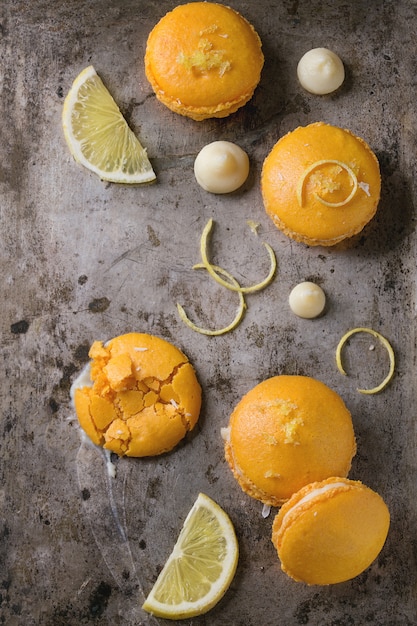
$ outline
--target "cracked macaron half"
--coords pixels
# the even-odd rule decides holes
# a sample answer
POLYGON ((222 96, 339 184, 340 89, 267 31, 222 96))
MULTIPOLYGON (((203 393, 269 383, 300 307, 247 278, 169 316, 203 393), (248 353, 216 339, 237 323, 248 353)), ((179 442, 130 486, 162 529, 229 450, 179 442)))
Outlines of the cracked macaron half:
POLYGON ((283 571, 294 580, 311 585, 326 585, 340 583, 356 577, 369 567, 378 556, 386 541, 390 523, 390 514, 386 504, 380 495, 359 481, 350 480, 339 477, 332 477, 326 480, 307 485, 294 495, 280 510, 274 520, 272 530, 272 541, 277 551, 283 571))
POLYGON ((174 448, 197 423, 201 406, 201 389, 195 370, 183 352, 167 341, 152 335, 141 333, 129 333, 114 338, 106 343, 95 341, 89 351, 90 361, 86 368, 72 385, 71 394, 79 423, 92 442, 121 456, 143 457, 162 454, 174 448))
POLYGON ((243 491, 267 505, 279 506, 289 499, 294 493, 307 484, 336 475, 347 477, 352 459, 356 452, 356 442, 351 415, 341 397, 321 381, 307 376, 289 375, 279 375, 263 381, 250 390, 240 401, 232 412, 228 427, 221 430, 225 445, 225 455, 233 474, 243 491))

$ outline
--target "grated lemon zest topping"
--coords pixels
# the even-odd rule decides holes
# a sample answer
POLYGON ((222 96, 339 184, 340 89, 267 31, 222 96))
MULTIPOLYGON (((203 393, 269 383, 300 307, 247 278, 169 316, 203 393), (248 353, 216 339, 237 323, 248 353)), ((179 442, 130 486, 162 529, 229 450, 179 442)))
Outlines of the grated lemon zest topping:
POLYGON ((266 432, 262 433, 266 443, 270 445, 278 445, 278 442, 275 436, 269 433, 266 432))
POLYGON ((204 37, 201 37, 196 50, 191 54, 187 54, 180 52, 177 58, 177 62, 188 70, 196 70, 202 72, 206 72, 218 68, 220 76, 223 76, 225 72, 231 70, 231 63, 224 58, 225 52, 224 50, 217 50, 213 49, 213 45, 209 40, 204 37))
POLYGON ((298 204, 302 207, 303 205, 303 192, 305 181, 315 169, 323 165, 332 164, 337 165, 346 171, 352 180, 353 186, 349 195, 342 201, 333 203, 325 200, 316 193, 314 195, 319 202, 329 207, 339 207, 344 206, 352 200, 357 191, 358 185, 358 181, 356 175, 350 166, 343 162, 338 160, 324 159, 315 162, 307 168, 305 170, 299 179, 297 185, 296 192, 298 204))
POLYGON ((271 471, 273 470, 269 470, 265 472, 264 477, 267 478, 281 478, 281 474, 271 471))

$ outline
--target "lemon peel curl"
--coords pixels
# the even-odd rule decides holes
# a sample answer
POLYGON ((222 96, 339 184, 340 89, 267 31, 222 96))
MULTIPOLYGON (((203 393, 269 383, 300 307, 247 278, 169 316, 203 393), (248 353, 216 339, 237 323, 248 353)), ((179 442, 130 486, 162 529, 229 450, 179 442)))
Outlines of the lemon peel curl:
POLYGON ((270 258, 270 269, 266 278, 260 282, 248 287, 242 287, 238 281, 227 271, 223 268, 214 264, 209 261, 207 251, 207 242, 209 234, 213 225, 213 220, 209 219, 202 233, 200 240, 200 250, 202 262, 194 265, 192 269, 205 269, 216 282, 226 288, 239 294, 239 305, 234 319, 229 325, 223 328, 213 330, 200 327, 190 320, 181 304, 177 303, 177 309, 182 321, 193 330, 202 334, 212 336, 216 336, 224 334, 236 328, 240 322, 247 307, 244 294, 251 293, 258 291, 266 287, 272 280, 276 271, 277 263, 275 253, 269 244, 264 243, 270 258))
POLYGON ((302 207, 303 205, 303 190, 305 181, 311 172, 322 165, 332 164, 337 165, 346 171, 352 180, 353 186, 349 195, 342 201, 333 203, 325 200, 316 193, 314 195, 319 202, 329 207, 339 207, 344 206, 350 202, 356 193, 358 186, 358 182, 356 174, 353 171, 346 163, 338 160, 325 159, 314 162, 313 164, 306 168, 298 181, 296 191, 298 204, 302 207))
MULTIPOLYGON (((190 320, 181 304, 177 303, 177 307, 180 317, 185 324, 198 333, 210 336, 218 336, 226 333, 237 327, 241 320, 246 309, 246 305, 243 294, 237 289, 239 296, 239 303, 236 315, 232 322, 224 328, 213 330, 203 328, 197 325, 190 320)), ((234 286, 239 287, 239 284, 235 278, 228 272, 222 268, 215 265, 213 267, 216 272, 226 277, 234 286)), ((202 263, 193 266, 193 269, 207 269, 205 265, 202 263)))
POLYGON ((263 289, 273 280, 277 265, 275 253, 270 245, 264 241, 263 244, 267 250, 270 258, 270 269, 268 275, 260 282, 250 286, 245 287, 223 280, 216 270, 214 265, 209 261, 207 251, 207 241, 213 225, 213 220, 210 218, 202 232, 200 243, 200 252, 203 265, 216 282, 233 291, 237 291, 243 293, 252 293, 263 289))
POLYGON ((336 349, 336 361, 338 369, 343 375, 347 375, 342 363, 341 355, 343 347, 348 339, 354 334, 362 332, 370 334, 379 340, 386 349, 388 353, 390 362, 389 372, 382 382, 376 387, 369 389, 356 389, 360 393, 370 395, 375 394, 383 390, 391 380, 394 374, 395 366, 395 356, 393 348, 387 339, 378 332, 370 328, 363 327, 359 327, 350 330, 341 338, 336 349))

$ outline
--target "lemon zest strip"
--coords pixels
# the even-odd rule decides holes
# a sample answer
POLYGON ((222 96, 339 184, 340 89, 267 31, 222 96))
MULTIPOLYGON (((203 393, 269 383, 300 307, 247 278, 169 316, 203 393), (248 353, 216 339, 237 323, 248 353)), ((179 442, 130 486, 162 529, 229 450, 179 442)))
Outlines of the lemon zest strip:
POLYGON ((317 161, 307 168, 305 170, 298 181, 296 191, 297 199, 301 208, 303 205, 303 192, 304 184, 307 178, 313 170, 322 165, 329 164, 336 164, 343 168, 349 175, 353 183, 353 187, 350 193, 346 199, 342 201, 333 203, 325 200, 316 193, 314 195, 319 202, 329 207, 340 207, 349 203, 356 193, 358 186, 358 182, 356 174, 353 171, 346 163, 338 160, 325 159, 317 161))
POLYGON ((343 346, 352 335, 360 332, 364 332, 370 334, 379 340, 386 349, 389 355, 390 365, 389 372, 383 381, 376 387, 369 389, 357 389, 358 392, 364 394, 375 394, 381 391, 391 380, 393 376, 395 368, 395 355, 392 346, 386 338, 376 331, 370 328, 363 327, 360 327, 349 330, 340 340, 336 350, 336 361, 338 369, 342 374, 347 375, 342 364, 341 354, 343 346))
POLYGON ((252 293, 263 289, 271 282, 276 270, 277 265, 275 253, 269 244, 264 242, 263 243, 269 254, 270 260, 270 269, 268 274, 265 279, 258 283, 251 286, 245 287, 240 286, 234 278, 232 282, 230 279, 230 273, 228 277, 230 282, 222 279, 218 274, 221 273, 225 276, 224 271, 218 272, 213 264, 209 261, 207 253, 207 243, 208 237, 213 225, 213 220, 210 218, 203 230, 200 242, 200 251, 203 265, 209 273, 218 283, 231 290, 243 293, 252 293))
MULTIPOLYGON (((227 326, 223 328, 215 330, 206 329, 196 325, 190 320, 181 304, 177 303, 177 307, 180 317, 185 324, 198 333, 210 336, 218 336, 226 333, 237 327, 241 320, 246 309, 246 305, 243 294, 239 289, 236 289, 239 295, 239 303, 236 315, 232 322, 227 326)), ((219 266, 213 265, 214 270, 215 272, 224 276, 236 287, 240 287, 239 284, 235 278, 225 270, 219 266)), ((193 269, 207 269, 205 265, 202 263, 193 266, 193 269)))

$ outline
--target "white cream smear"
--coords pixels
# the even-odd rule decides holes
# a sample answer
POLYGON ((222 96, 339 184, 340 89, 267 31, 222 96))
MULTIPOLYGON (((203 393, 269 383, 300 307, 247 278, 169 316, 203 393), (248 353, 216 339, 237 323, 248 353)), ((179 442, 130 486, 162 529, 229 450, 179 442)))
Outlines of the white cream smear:
POLYGON ((304 504, 312 500, 318 496, 326 492, 336 488, 346 486, 346 483, 342 482, 335 482, 333 483, 329 483, 322 487, 314 489, 307 494, 302 498, 292 507, 288 510, 283 519, 281 523, 281 527, 284 525, 289 515, 293 513, 300 507, 304 504))
POLYGON ((90 363, 87 363, 84 367, 80 372, 73 382, 70 389, 70 397, 73 404, 74 402, 75 391, 82 388, 87 387, 92 387, 93 383, 91 379, 90 374, 91 370, 90 363))
MULTIPOLYGON (((91 368, 89 363, 87 363, 73 382, 70 389, 70 396, 73 406, 74 404, 74 398, 76 390, 86 387, 92 387, 93 383, 90 376, 91 368)), ((111 460, 111 452, 112 451, 100 448, 104 456, 107 473, 110 478, 116 478, 116 467, 111 460)), ((82 429, 80 429, 81 436, 83 442, 96 447, 91 441, 82 429)))

